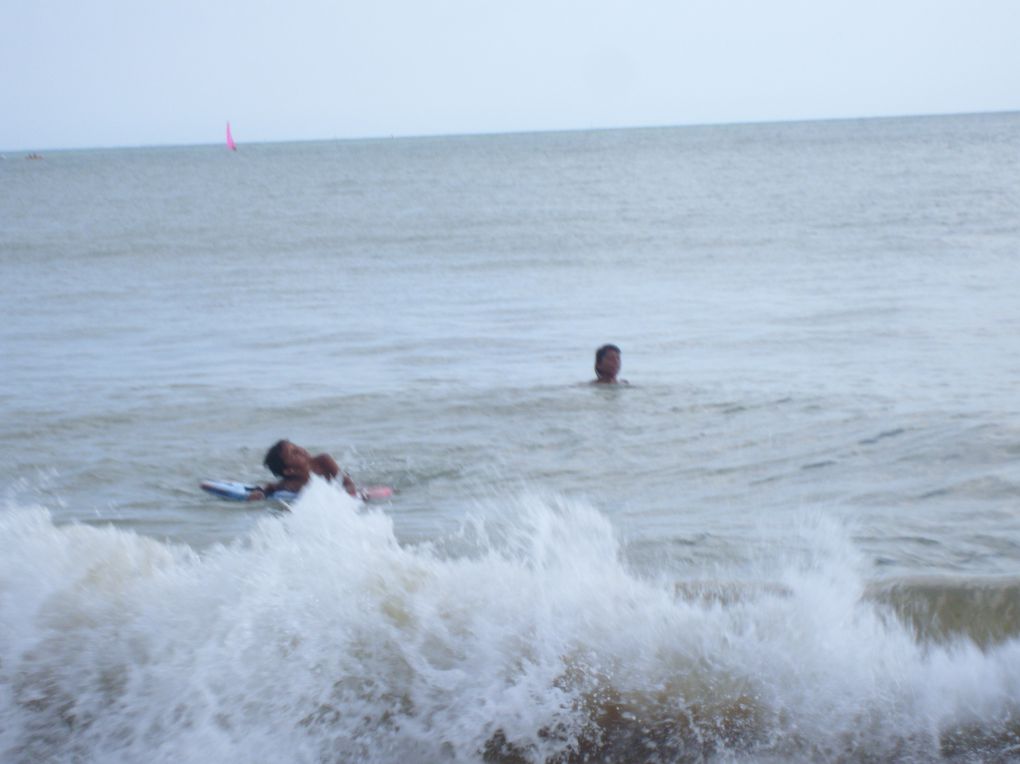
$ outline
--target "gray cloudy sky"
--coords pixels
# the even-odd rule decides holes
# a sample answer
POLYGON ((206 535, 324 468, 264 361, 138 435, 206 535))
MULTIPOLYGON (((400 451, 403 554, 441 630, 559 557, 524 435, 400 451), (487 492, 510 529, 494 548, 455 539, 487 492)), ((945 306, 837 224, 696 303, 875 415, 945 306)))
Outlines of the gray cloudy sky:
POLYGON ((288 2, 220 0, 7 0, 0 14, 0 150, 221 142, 226 119, 231 120, 237 142, 389 135, 491 132, 980 111, 1020 110, 1020 0, 481 0, 292 0, 288 2))

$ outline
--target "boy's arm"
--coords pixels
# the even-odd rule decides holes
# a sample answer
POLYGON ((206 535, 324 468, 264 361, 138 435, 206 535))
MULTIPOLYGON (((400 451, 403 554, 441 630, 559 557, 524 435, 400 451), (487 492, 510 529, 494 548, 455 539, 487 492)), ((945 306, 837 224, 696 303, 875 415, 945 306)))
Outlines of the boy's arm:
POLYGON ((315 457, 315 466, 319 468, 313 471, 330 480, 337 478, 340 472, 340 468, 334 458, 328 454, 323 453, 315 457))
POLYGON ((347 493, 354 497, 358 495, 357 488, 350 476, 345 472, 341 470, 337 462, 329 454, 321 454, 316 457, 316 461, 322 475, 331 479, 335 479, 340 478, 343 486, 347 493))
POLYGON ((347 473, 343 473, 342 483, 344 488, 349 495, 356 497, 358 496, 358 491, 356 486, 351 477, 347 473))

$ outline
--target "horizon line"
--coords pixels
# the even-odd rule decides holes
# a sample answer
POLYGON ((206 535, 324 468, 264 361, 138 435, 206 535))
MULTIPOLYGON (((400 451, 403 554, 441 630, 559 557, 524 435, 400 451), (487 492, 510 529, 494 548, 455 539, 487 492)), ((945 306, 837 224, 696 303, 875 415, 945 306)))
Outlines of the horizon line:
MULTIPOLYGON (((790 119, 753 119, 719 122, 695 122, 687 123, 616 125, 592 127, 553 128, 522 130, 498 130, 471 132, 396 133, 324 138, 277 139, 251 141, 238 144, 251 146, 296 143, 382 141, 397 139, 406 140, 438 138, 457 138, 590 132, 744 126, 829 122, 873 121, 916 118, 964 117, 969 116, 1020 114, 1020 109, 1009 108, 984 111, 899 113, 853 116, 821 117, 790 119)), ((0 158, 7 159, 6 154, 27 152, 32 155, 43 151, 56 152, 156 148, 191 148, 220 145, 221 141, 204 141, 195 143, 109 144, 84 146, 0 148, 0 158)))

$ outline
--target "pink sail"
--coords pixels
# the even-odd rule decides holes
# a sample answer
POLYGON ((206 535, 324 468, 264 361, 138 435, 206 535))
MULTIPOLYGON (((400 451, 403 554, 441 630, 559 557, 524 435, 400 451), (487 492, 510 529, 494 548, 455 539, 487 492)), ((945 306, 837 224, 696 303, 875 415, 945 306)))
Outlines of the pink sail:
POLYGON ((227 147, 231 150, 236 151, 237 147, 231 133, 230 123, 228 120, 226 127, 226 141, 227 147))

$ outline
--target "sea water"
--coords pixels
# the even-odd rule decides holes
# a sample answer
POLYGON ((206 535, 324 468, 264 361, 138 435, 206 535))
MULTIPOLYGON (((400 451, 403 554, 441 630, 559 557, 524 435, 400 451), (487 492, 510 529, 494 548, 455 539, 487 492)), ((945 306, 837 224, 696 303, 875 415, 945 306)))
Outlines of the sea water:
POLYGON ((1020 115, 283 144, 48 152, 41 161, 0 160, 0 455, 9 472, 0 517, 0 754, 3 761, 623 761, 970 761, 1020 758, 1020 299, 1020 115), (334 455, 359 483, 393 485, 394 499, 367 507, 316 481, 289 511, 221 502, 197 489, 202 478, 268 480, 261 456, 281 436, 334 455), (607 341, 622 346, 624 387, 591 386, 593 351, 607 341))

